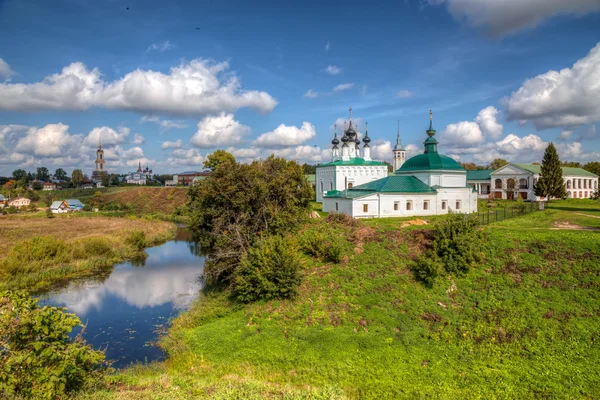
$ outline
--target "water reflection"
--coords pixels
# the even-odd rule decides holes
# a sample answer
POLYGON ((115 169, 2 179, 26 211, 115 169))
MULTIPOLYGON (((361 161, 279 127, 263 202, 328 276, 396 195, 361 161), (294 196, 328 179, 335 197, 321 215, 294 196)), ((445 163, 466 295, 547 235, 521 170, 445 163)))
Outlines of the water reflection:
POLYGON ((148 361, 162 358, 162 352, 151 343, 158 337, 156 331, 164 328, 167 321, 181 310, 187 308, 198 295, 201 288, 200 278, 204 261, 194 243, 176 240, 157 247, 148 249, 144 267, 136 266, 132 263, 126 263, 116 266, 110 275, 103 282, 91 281, 73 283, 65 289, 48 296, 42 303, 67 307, 69 311, 76 313, 87 326, 84 336, 95 348, 107 348, 107 358, 116 360, 115 366, 120 367, 136 361, 148 361))

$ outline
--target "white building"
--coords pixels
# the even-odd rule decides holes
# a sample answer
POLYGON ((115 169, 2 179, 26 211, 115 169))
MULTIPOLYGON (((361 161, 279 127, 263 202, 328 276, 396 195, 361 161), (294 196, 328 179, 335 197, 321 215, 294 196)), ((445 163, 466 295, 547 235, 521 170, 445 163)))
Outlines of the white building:
MULTIPOLYGON (((498 199, 515 199, 518 197, 531 201, 537 201, 543 199, 535 195, 534 190, 534 185, 540 177, 541 169, 541 165, 509 163, 491 173, 490 181, 492 197, 498 199)), ((562 167, 565 186, 568 197, 573 198, 588 198, 592 197, 593 193, 598 190, 598 176, 590 172, 580 168, 574 168, 562 167)))
POLYGON ((406 160, 406 152, 401 143, 400 132, 400 121, 398 121, 398 126, 397 141, 395 146, 393 150, 393 170, 395 171, 401 167, 406 160))
POLYGON ((478 199, 489 199, 491 192, 491 174, 495 170, 467 170, 467 184, 471 186, 478 194, 478 199))
MULTIPOLYGON (((424 142, 424 153, 413 157, 403 163, 401 167, 395 171, 395 176, 387 176, 340 190, 328 191, 323 198, 323 211, 344 213, 354 217, 397 217, 435 215, 453 212, 469 213, 477 211, 477 194, 472 187, 467 185, 466 170, 450 157, 438 154, 437 149, 438 142, 434 137, 436 132, 432 126, 432 118, 430 112, 430 125, 427 131, 428 138, 424 142)), ((320 185, 318 167, 317 172, 317 180, 320 185)))
POLYGON ((146 185, 148 180, 153 180, 153 175, 152 170, 149 169, 148 166, 142 171, 141 162, 139 162, 138 169, 136 172, 129 173, 124 179, 126 183, 133 184, 142 185, 146 185))

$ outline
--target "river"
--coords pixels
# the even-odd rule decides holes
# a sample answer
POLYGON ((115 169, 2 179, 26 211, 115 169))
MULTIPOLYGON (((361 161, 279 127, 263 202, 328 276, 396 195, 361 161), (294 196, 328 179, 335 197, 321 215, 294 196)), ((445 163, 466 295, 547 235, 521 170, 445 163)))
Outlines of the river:
MULTIPOLYGON (((107 359, 112 360, 114 368, 122 368, 132 363, 162 360, 165 356, 155 343, 160 333, 166 331, 169 319, 188 308, 198 296, 201 288, 200 277, 203 271, 204 259, 200 254, 197 246, 189 232, 179 230, 176 239, 159 246, 146 249, 147 257, 143 263, 126 262, 116 265, 109 277, 71 282, 67 287, 47 294, 41 297, 41 304, 65 307, 79 317, 86 326, 83 336, 95 349, 105 349, 107 359)), ((73 336, 80 332, 79 328, 73 331, 73 336)))

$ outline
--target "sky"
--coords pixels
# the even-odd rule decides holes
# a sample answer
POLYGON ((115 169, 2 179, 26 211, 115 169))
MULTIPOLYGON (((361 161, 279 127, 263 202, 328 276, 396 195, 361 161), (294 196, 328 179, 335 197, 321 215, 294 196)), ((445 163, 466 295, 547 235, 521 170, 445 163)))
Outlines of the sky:
POLYGON ((440 151, 460 161, 485 165, 497 157, 516 162, 540 161, 547 143, 555 142, 562 160, 585 162, 600 160, 600 47, 600 0, 431 0, 326 2, 307 0, 300 2, 215 0, 209 1, 102 0, 0 0, 0 175, 10 175, 14 169, 63 168, 69 173, 76 167, 91 175, 99 139, 105 149, 106 167, 113 174, 134 171, 139 162, 160 174, 202 169, 203 160, 216 149, 226 149, 243 163, 272 154, 312 164, 330 161, 334 125, 340 135, 351 106, 354 122, 362 133, 368 124, 373 159, 391 161, 398 128, 409 157, 422 151, 431 109, 440 151))

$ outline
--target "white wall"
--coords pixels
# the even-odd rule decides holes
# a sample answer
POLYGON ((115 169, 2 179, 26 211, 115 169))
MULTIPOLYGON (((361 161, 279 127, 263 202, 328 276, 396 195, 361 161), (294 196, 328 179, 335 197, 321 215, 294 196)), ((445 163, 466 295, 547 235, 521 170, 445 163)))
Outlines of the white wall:
POLYGON ((316 171, 316 179, 315 183, 316 199, 317 202, 322 202, 324 193, 331 190, 344 190, 346 189, 346 184, 352 184, 353 187, 369 182, 386 177, 388 176, 387 167, 386 165, 383 166, 340 166, 318 167, 316 171))

